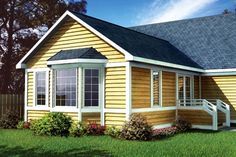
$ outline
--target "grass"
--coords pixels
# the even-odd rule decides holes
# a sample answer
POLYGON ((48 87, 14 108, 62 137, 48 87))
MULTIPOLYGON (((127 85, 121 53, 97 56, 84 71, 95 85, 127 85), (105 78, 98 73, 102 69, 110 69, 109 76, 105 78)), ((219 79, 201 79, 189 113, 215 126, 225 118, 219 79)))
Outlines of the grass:
POLYGON ((79 138, 67 137, 54 137, 34 136, 30 130, 0 130, 0 157, 23 157, 27 156, 34 157, 51 157, 76 156, 80 157, 84 156, 88 157, 103 156, 103 157, 110 156, 136 156, 134 157, 143 156, 156 156, 189 156, 194 157, 205 156, 209 157, 214 156, 236 156, 236 132, 197 132, 197 131, 181 134, 179 134, 169 138, 161 140, 147 142, 131 141, 127 141, 114 139, 107 136, 87 136, 79 138))

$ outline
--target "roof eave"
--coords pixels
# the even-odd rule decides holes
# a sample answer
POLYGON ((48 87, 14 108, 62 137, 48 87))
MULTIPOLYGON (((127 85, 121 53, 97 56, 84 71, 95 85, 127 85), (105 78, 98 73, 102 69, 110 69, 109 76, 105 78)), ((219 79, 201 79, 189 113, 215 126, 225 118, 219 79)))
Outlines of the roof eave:
POLYGON ((141 62, 151 64, 157 65, 161 66, 174 68, 184 70, 198 72, 202 73, 203 71, 204 73, 204 69, 196 68, 188 66, 181 65, 177 64, 171 63, 160 61, 149 59, 144 58, 140 57, 138 57, 134 56, 133 59, 133 61, 141 62))
POLYGON ((47 61, 47 65, 52 65, 67 64, 82 63, 98 64, 104 64, 108 62, 107 59, 68 59, 64 60, 59 60, 51 61, 47 61))

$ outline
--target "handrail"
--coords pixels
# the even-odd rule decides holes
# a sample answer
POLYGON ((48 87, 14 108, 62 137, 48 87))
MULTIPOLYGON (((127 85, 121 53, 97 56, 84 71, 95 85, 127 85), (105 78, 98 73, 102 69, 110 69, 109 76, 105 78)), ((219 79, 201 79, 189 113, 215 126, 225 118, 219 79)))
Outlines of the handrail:
POLYGON ((213 130, 217 130, 218 128, 218 117, 217 110, 217 106, 210 102, 205 99, 203 99, 203 109, 211 115, 212 115, 212 124, 213 130))
POLYGON ((224 113, 225 113, 226 119, 226 126, 230 127, 230 106, 224 102, 218 99, 216 101, 217 108, 224 113))

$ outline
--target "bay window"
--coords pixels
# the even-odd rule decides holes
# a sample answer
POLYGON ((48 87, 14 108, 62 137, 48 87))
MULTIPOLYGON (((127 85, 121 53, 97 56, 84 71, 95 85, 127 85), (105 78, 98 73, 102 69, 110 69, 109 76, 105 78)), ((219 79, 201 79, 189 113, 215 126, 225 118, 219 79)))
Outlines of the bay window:
POLYGON ((60 70, 56 70, 56 106, 76 106, 76 92, 77 87, 76 78, 77 80, 76 72, 77 74, 76 69, 64 69, 60 70))

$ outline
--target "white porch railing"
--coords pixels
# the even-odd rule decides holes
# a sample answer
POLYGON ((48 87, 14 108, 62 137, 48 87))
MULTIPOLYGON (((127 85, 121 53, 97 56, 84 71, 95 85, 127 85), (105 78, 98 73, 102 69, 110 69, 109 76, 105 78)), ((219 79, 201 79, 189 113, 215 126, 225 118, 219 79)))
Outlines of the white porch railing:
POLYGON ((218 128, 218 119, 217 110, 217 106, 210 102, 205 99, 180 99, 177 104, 179 109, 190 109, 203 110, 207 112, 208 114, 212 116, 212 128, 213 130, 217 130, 218 128))
POLYGON ((229 127, 230 127, 230 106, 224 102, 218 99, 216 101, 217 108, 224 113, 225 113, 226 123, 225 125, 229 127))

